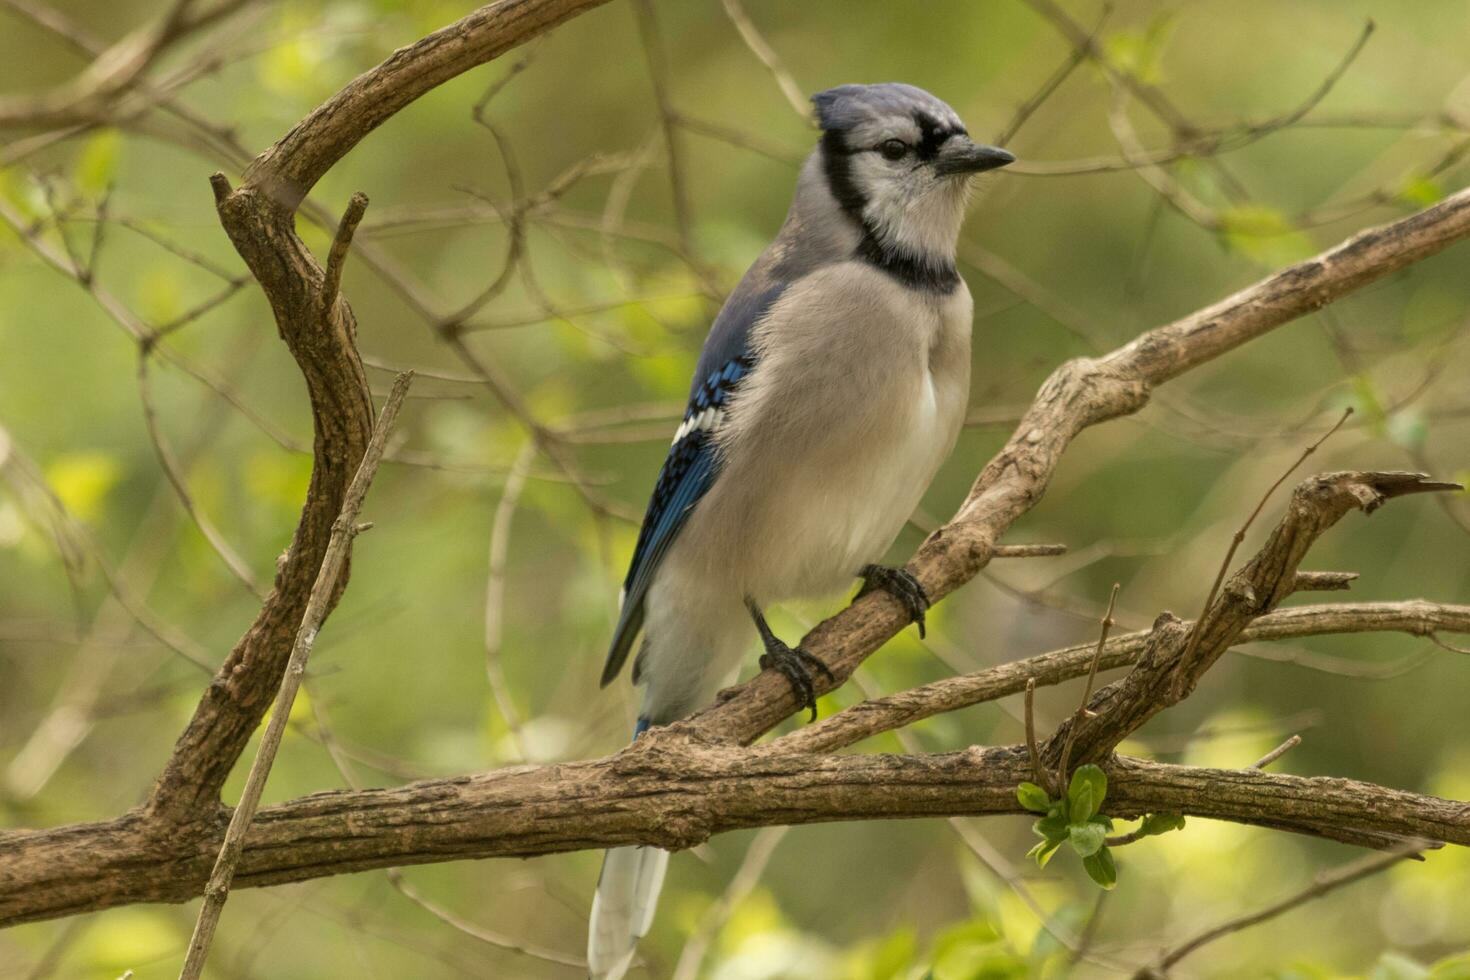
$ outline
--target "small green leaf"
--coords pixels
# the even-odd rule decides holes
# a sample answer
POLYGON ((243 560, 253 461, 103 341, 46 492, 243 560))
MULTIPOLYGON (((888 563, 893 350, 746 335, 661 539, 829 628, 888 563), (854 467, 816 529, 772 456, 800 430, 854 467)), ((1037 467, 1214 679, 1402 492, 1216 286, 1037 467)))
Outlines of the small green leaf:
POLYGON ((1353 398, 1352 407, 1363 414, 1376 434, 1382 435, 1387 414, 1383 402, 1379 396, 1372 378, 1365 373, 1359 373, 1352 378, 1353 398))
POLYGON ((1263 265, 1278 266, 1291 263, 1314 253, 1315 245, 1307 235, 1293 226, 1289 218, 1281 211, 1265 206, 1252 204, 1225 208, 1217 212, 1222 242, 1229 251, 1242 255, 1263 265))
POLYGON ((1102 826, 1095 823, 1088 822, 1083 824, 1072 824, 1069 828, 1069 840, 1074 850, 1080 855, 1085 858, 1097 853, 1104 845, 1106 831, 1102 826))
POLYGON ((1386 433, 1390 441, 1401 447, 1411 449, 1422 446, 1428 436, 1428 426, 1423 414, 1413 410, 1406 410, 1393 415, 1387 420, 1386 433))
POLYGON ((1044 868, 1061 844, 1061 840, 1052 840, 1048 839, 1039 842, 1028 851, 1026 856, 1033 859, 1039 868, 1044 868))
POLYGON ((1069 814, 1073 823, 1084 823, 1092 816, 1100 811, 1106 794, 1107 779, 1101 769, 1095 765, 1088 764, 1079 767, 1073 774, 1068 791, 1069 814))
POLYGON ((1185 826, 1185 819, 1182 814, 1174 812, 1147 813, 1138 831, 1141 836, 1159 835, 1181 829, 1185 826))
POLYGON ((1038 835, 1050 841, 1062 842, 1068 838, 1069 826, 1065 816, 1058 813, 1049 815, 1034 822, 1033 831, 1038 835))
POLYGON ((1020 804, 1028 810, 1039 813, 1047 813, 1052 805, 1052 801, 1048 793, 1036 783, 1024 782, 1017 787, 1017 797, 1020 804))
POLYGON ((1109 848, 1105 846, 1093 854, 1084 857, 1082 862, 1085 869, 1094 882, 1106 890, 1111 890, 1116 884, 1116 866, 1109 848))
POLYGON ((91 521, 101 517, 108 495, 123 475, 123 469, 118 457, 99 451, 71 452, 58 457, 45 467, 45 476, 57 496, 74 515, 84 521, 91 521))
POLYGON ((1161 69, 1162 53, 1167 43, 1175 20, 1173 12, 1157 15, 1142 32, 1124 31, 1116 32, 1104 39, 1103 46, 1109 64, 1121 73, 1132 76, 1149 84, 1157 84, 1164 80, 1161 69))
POLYGON ((121 140, 116 129, 104 129, 89 139, 78 156, 75 168, 75 179, 80 188, 90 194, 101 194, 114 181, 121 140))
POLYGON ((1404 204, 1417 208, 1424 208, 1439 202, 1445 196, 1443 187, 1431 177, 1423 176, 1414 176, 1407 179, 1396 194, 1397 199, 1404 204))
POLYGON ((1368 980, 1428 980, 1431 972, 1415 960, 1405 955, 1393 952, 1384 952, 1367 975, 1368 980))
POLYGON ((1071 818, 1071 822, 1084 823, 1096 812, 1092 787, 1086 782, 1079 784, 1074 780, 1068 795, 1068 810, 1071 818))
POLYGON ((1470 980, 1470 953, 1454 955, 1435 962, 1431 967, 1428 980, 1470 980))
POLYGON ((1114 822, 1112 818, 1101 814, 1094 814, 1087 822, 1101 826, 1104 830, 1109 831, 1113 830, 1114 822))

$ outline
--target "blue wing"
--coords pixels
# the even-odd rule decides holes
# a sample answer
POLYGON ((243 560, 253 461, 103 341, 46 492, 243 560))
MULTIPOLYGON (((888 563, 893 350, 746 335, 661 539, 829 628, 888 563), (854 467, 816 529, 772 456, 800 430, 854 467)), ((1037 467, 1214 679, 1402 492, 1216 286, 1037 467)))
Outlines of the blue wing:
POLYGON ((647 590, 662 559, 697 502, 714 483, 720 468, 714 433, 728 399, 754 364, 743 355, 728 360, 695 388, 676 439, 662 467, 647 510, 624 585, 623 605, 601 681, 604 686, 617 676, 642 626, 647 590))
POLYGON ((696 504, 715 482, 720 471, 714 436, 728 400, 755 365, 750 343, 751 329, 787 287, 785 282, 773 280, 758 261, 730 297, 713 324, 697 366, 684 421, 662 467, 646 513, 625 582, 622 607, 600 683, 604 686, 617 676, 643 625, 646 594, 660 563, 696 504))

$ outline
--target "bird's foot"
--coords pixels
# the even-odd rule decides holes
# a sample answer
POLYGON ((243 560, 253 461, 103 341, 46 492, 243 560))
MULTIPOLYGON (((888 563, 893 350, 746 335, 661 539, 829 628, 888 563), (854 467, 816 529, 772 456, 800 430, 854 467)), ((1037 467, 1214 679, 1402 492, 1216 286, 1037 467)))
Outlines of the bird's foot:
POLYGON ((824 662, 799 647, 793 648, 772 635, 765 638, 765 652, 758 660, 761 669, 775 669, 786 678, 801 707, 809 708, 811 722, 817 718, 816 694, 813 679, 813 670, 819 671, 835 684, 836 677, 824 662))
POLYGON ((902 603, 917 626, 921 639, 926 637, 926 613, 931 603, 924 588, 914 575, 903 568, 868 564, 859 572, 864 583, 857 596, 859 598, 877 589, 885 591, 902 603))

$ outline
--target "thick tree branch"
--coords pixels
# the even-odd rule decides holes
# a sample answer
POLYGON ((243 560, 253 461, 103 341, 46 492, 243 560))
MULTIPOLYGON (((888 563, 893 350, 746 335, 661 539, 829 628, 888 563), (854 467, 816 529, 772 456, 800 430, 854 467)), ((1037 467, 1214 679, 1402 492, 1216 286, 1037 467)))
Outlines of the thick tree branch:
MULTIPOLYGON (((816 753, 835 751, 884 732, 905 727, 930 717, 1024 692, 1030 678, 1039 686, 1053 685, 1088 674, 1096 644, 1078 645, 925 684, 893 695, 862 701, 831 716, 777 738, 769 746, 782 751, 816 753)), ((1234 641, 1236 645, 1262 641, 1291 639, 1330 634, 1366 632, 1401 632, 1427 637, 1439 632, 1470 632, 1470 606, 1432 603, 1423 599, 1400 602, 1324 604, 1277 610, 1254 620, 1234 641)), ((1100 671, 1133 665, 1148 646, 1151 631, 1144 630, 1108 640, 1097 662, 1100 671)))
MULTIPOLYGON (((337 295, 343 259, 366 200, 355 196, 341 224, 325 272, 294 231, 294 212, 308 190, 334 163, 384 120, 428 91, 603 0, 499 0, 401 50, 342 89, 248 166, 241 187, 232 190, 223 174, 211 178, 221 223, 270 301, 278 329, 303 373, 311 400, 315 433, 313 472, 301 520, 260 614, 220 669, 178 742, 150 797, 149 810, 181 824, 215 808, 220 789, 275 693, 348 483, 362 457, 372 425, 371 398, 356 346, 356 320, 350 305, 337 295)), ((328 608, 334 605, 349 576, 344 570, 328 608)))
MULTIPOLYGON (((685 730, 661 732, 608 759, 544 767, 520 767, 387 789, 321 793, 260 810, 247 838, 235 887, 272 885, 383 867, 493 857, 523 857, 641 842, 679 850, 721 833, 755 827, 851 820, 1019 813, 1014 787, 1031 775, 1024 748, 1010 747, 916 756, 872 755, 808 756, 695 741, 685 730)), ((1414 837, 1470 845, 1470 805, 1347 780, 1176 766, 1120 757, 1109 763, 1108 814, 1122 818, 1157 811, 1174 811, 1361 843, 1363 833, 1388 841, 1414 837)), ((0 836, 0 926, 136 902, 181 902, 201 893, 229 815, 218 809, 206 834, 158 838, 138 811, 107 823, 0 836)))
POLYGON ((261 154, 246 171, 243 180, 287 211, 294 211, 316 182, 360 141, 390 117, 439 85, 528 41, 571 18, 608 0, 498 0, 394 53, 387 60, 352 81, 291 129, 281 140, 261 154))
MULTIPOLYGON (((341 512, 333 524, 328 547, 310 595, 270 717, 239 801, 233 813, 211 873, 180 976, 182 980, 196 980, 200 977, 243 850, 244 838, 253 819, 283 737, 310 654, 347 561, 351 543, 361 529, 356 519, 385 451, 387 439, 412 382, 412 372, 400 373, 380 414, 362 460, 346 492, 341 512)), ((357 194, 350 214, 360 218, 367 199, 357 194)), ((346 251, 345 244, 340 252, 332 250, 337 267, 346 251)), ((322 294, 328 304, 335 300, 334 290, 322 294)), ((350 239, 350 230, 338 240, 350 239)), ((344 218, 343 229, 349 228, 349 221, 344 218)))
MULTIPOLYGON (((219 791, 275 693, 349 483, 362 458, 372 429, 371 397, 355 344, 356 322, 348 303, 323 306, 324 273, 295 232, 291 214, 276 207, 248 183, 232 193, 223 175, 212 179, 221 222, 270 301, 279 331, 304 375, 312 407, 315 433, 313 470, 302 515, 290 546, 278 568, 274 586, 255 621, 224 662, 180 737, 148 803, 151 810, 175 822, 186 822, 217 807, 219 791)), ((328 605, 333 606, 348 578, 345 570, 328 605)))

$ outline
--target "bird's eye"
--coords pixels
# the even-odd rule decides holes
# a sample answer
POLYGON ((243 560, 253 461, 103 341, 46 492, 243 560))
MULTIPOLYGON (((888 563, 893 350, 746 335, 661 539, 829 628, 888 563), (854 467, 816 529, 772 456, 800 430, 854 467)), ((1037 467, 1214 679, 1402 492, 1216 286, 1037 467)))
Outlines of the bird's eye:
POLYGON ((909 149, 908 145, 899 139, 888 139, 881 143, 877 149, 886 160, 896 161, 904 157, 909 149))

